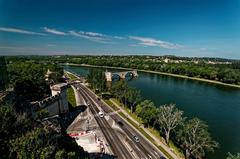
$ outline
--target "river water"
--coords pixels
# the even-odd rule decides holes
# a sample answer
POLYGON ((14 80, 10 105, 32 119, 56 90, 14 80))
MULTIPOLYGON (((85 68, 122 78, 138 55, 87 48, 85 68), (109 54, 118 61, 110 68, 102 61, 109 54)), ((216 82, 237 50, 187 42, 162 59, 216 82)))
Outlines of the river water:
MULTIPOLYGON (((156 106, 173 103, 180 109, 184 111, 184 115, 189 118, 197 117, 206 122, 209 126, 209 130, 212 136, 221 146, 217 149, 216 149, 214 153, 209 153, 206 158, 215 159, 225 159, 228 152, 235 153, 240 151, 240 89, 209 83, 193 80, 163 75, 148 73, 138 72, 139 76, 138 78, 130 81, 128 81, 129 85, 137 88, 141 90, 141 93, 144 98, 152 100, 156 106)), ((80 67, 66 66, 65 69, 72 71, 76 73, 84 76, 88 73, 89 69, 95 69, 97 68, 80 67)), ((101 69, 105 71, 107 69, 101 69)))

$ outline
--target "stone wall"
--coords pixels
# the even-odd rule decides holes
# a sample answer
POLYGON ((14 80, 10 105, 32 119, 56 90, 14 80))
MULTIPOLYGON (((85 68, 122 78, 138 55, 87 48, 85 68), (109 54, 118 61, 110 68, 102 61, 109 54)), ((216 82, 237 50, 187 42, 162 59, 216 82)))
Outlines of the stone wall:
POLYGON ((67 92, 67 85, 66 83, 63 83, 59 84, 51 86, 52 94, 52 96, 45 99, 41 101, 37 102, 36 101, 33 105, 34 110, 37 111, 44 109, 46 109, 48 112, 50 117, 51 116, 66 113, 70 112, 69 111, 68 105, 67 92))

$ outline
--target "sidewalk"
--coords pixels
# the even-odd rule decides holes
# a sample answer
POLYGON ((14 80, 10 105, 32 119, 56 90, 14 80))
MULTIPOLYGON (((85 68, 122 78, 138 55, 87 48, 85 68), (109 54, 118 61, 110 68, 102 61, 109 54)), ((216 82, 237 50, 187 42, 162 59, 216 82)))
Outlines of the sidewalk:
MULTIPOLYGON (((145 126, 140 126, 142 130, 143 129, 151 138, 153 138, 157 144, 158 145, 164 149, 167 153, 175 159, 179 159, 179 157, 177 157, 175 153, 171 151, 171 150, 168 146, 164 144, 155 136, 147 129, 143 127, 145 126)), ((110 100, 111 102, 120 109, 122 113, 128 117, 131 121, 138 125, 141 125, 141 123, 140 123, 133 118, 120 106, 114 101, 111 98, 110 100)), ((150 140, 149 142, 151 142, 150 140)))

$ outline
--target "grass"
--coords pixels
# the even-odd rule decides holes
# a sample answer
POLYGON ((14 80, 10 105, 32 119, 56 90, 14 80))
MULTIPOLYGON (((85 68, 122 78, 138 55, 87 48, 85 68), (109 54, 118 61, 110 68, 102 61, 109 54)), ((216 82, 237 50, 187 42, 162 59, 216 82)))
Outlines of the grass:
POLYGON ((175 146, 173 142, 171 141, 169 141, 169 146, 172 150, 173 148, 173 150, 176 154, 182 158, 185 158, 183 151, 179 148, 175 146))
POLYGON ((118 111, 120 109, 114 105, 109 99, 103 99, 105 103, 106 103, 111 107, 112 107, 114 111, 118 111))
POLYGON ((70 73, 66 73, 68 77, 72 80, 77 80, 78 78, 74 75, 70 73))
POLYGON ((68 101, 70 109, 70 110, 74 108, 75 106, 76 108, 76 101, 74 91, 72 87, 69 87, 67 90, 68 101))

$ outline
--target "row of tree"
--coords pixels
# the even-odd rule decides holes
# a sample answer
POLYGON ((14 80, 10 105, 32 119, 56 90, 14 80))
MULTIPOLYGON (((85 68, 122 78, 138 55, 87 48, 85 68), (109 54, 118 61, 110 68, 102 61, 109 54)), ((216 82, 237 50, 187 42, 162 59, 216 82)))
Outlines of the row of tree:
POLYGON ((205 153, 214 150, 214 148, 218 147, 218 143, 212 139, 208 131, 208 127, 201 119, 195 118, 188 120, 183 115, 183 111, 179 110, 176 106, 172 104, 168 105, 163 105, 157 108, 150 100, 146 100, 137 105, 136 112, 135 112, 142 120, 145 125, 153 127, 157 130, 163 135, 165 139, 167 144, 169 144, 170 139, 176 144, 174 145, 179 145, 185 152, 186 158, 194 157, 195 158, 201 158, 205 157, 205 153))

